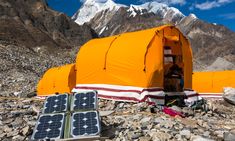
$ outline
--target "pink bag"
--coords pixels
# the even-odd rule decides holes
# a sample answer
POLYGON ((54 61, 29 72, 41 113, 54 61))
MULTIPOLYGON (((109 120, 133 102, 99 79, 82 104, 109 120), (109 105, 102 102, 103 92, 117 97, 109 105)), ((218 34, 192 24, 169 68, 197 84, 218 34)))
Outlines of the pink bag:
POLYGON ((176 117, 174 116, 178 115, 182 117, 186 117, 185 116, 183 113, 179 112, 167 107, 164 107, 163 110, 164 113, 169 115, 173 117, 176 117))

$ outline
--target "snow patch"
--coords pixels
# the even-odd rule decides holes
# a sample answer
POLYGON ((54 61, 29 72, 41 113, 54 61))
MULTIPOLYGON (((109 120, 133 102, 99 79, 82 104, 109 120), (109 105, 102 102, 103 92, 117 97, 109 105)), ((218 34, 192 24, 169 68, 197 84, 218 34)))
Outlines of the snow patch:
POLYGON ((130 7, 127 11, 127 12, 131 12, 130 15, 131 16, 135 17, 137 15, 137 11, 138 13, 139 11, 141 16, 143 14, 143 10, 146 9, 148 13, 152 13, 151 12, 161 16, 163 18, 164 18, 171 13, 172 17, 171 16, 172 20, 175 16, 180 17, 185 17, 179 10, 173 7, 169 7, 168 5, 162 3, 154 2, 146 2, 146 3, 139 5, 130 5, 130 7))
POLYGON ((194 19, 197 19, 197 16, 195 14, 191 13, 189 16, 194 19))
POLYGON ((130 5, 129 9, 127 9, 127 12, 130 12, 130 18, 131 16, 134 17, 138 14, 137 11, 140 12, 140 15, 144 14, 143 13, 143 11, 142 11, 144 8, 140 6, 134 5, 130 5))
POLYGON ((101 35, 104 31, 106 28, 106 26, 104 27, 100 30, 99 35, 101 35))
POLYGON ((86 0, 82 7, 75 13, 72 17, 73 20, 80 25, 84 24, 85 23, 90 21, 97 13, 102 11, 108 9, 111 11, 113 10, 116 11, 121 7, 126 7, 126 6, 121 4, 117 4, 111 0, 86 0))

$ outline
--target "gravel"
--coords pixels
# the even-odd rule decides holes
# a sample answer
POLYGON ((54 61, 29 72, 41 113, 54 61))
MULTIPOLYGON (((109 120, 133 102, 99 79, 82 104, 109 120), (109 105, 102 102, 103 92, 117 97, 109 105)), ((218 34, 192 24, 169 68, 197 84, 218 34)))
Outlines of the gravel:
MULTIPOLYGON (((159 108, 159 112, 155 113, 150 113, 149 106, 145 103, 131 103, 117 102, 109 100, 103 100, 99 99, 99 111, 108 111, 101 117, 102 129, 101 136, 110 138, 106 140, 112 140, 116 141, 121 140, 136 140, 140 141, 157 140, 195 140, 193 141, 203 140, 207 141, 214 140, 219 140, 230 139, 234 137, 235 133, 234 125, 235 121, 234 106, 230 105, 222 100, 218 101, 212 100, 207 101, 214 110, 210 109, 206 112, 200 110, 190 111, 194 115, 183 118, 178 116, 174 117, 164 114, 159 108)), ((31 136, 38 117, 38 110, 41 110, 43 105, 43 100, 32 98, 2 97, 0 99, 0 106, 1 110, 0 115, 0 140, 29 140, 31 136)), ((184 108, 176 107, 184 112, 184 108)), ((187 112, 191 109, 187 108, 187 112)))

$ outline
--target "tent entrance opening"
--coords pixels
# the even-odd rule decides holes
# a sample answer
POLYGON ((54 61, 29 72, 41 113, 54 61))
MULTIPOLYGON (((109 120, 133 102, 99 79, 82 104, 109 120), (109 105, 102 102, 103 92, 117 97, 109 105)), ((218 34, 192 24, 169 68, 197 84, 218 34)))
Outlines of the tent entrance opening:
POLYGON ((164 91, 167 92, 182 92, 184 89, 184 75, 183 70, 184 64, 183 66, 182 50, 182 46, 180 42, 166 40, 164 48, 164 91))

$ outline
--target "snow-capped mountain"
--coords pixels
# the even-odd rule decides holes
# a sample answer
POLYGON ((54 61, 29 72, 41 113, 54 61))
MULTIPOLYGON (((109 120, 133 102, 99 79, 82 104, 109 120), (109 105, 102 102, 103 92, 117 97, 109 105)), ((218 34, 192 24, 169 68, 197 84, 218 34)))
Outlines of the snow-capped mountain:
POLYGON ((127 8, 126 10, 129 14, 129 16, 134 17, 139 14, 141 15, 147 12, 149 13, 153 13, 157 15, 162 18, 166 18, 171 21, 178 21, 184 17, 185 17, 179 10, 173 7, 170 7, 165 4, 156 2, 147 2, 141 5, 130 5, 129 7, 125 5, 115 3, 114 1, 110 0, 86 0, 81 8, 73 15, 72 19, 77 23, 80 25, 84 24, 84 23, 88 22, 98 14, 96 13, 98 13, 102 11, 106 11, 106 10, 112 13, 115 12, 117 12, 121 7, 125 7, 127 8))
POLYGON ((84 23, 88 22, 98 13, 104 10, 115 11, 116 11, 121 7, 126 7, 126 6, 121 4, 117 4, 111 0, 86 0, 83 5, 72 17, 73 20, 80 25, 84 24, 84 23))
POLYGON ((136 10, 137 11, 140 11, 140 14, 143 14, 142 10, 147 10, 148 13, 152 12, 157 15, 161 17, 162 18, 166 18, 170 20, 171 21, 176 21, 183 18, 184 17, 185 17, 179 10, 173 7, 169 7, 168 5, 162 3, 154 2, 148 2, 146 3, 145 3, 141 5, 130 5, 130 6, 128 10, 128 12, 131 12, 130 15, 131 16, 135 17, 137 14, 136 10))

